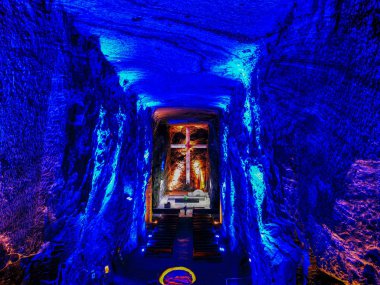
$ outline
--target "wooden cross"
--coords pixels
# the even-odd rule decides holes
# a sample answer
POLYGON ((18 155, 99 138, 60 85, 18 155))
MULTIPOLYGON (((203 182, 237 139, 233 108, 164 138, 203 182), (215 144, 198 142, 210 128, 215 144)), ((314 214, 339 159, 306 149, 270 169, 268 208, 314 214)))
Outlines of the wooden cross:
POLYGON ((180 148, 185 148, 186 150, 186 184, 190 184, 190 150, 193 148, 203 148, 201 149, 207 148, 207 144, 205 144, 191 145, 190 138, 190 131, 189 127, 186 127, 186 143, 184 144, 171 144, 171 148, 182 149, 180 148))

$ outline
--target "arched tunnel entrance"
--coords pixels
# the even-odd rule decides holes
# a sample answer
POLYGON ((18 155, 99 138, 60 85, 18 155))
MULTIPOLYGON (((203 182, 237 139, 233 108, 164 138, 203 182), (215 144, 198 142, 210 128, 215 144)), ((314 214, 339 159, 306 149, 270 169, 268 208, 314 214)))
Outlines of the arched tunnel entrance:
POLYGON ((155 121, 153 140, 152 177, 151 184, 152 198, 147 207, 151 207, 155 213, 165 212, 165 209, 179 209, 183 215, 184 209, 188 210, 186 215, 193 213, 193 209, 205 211, 209 213, 219 213, 220 198, 219 191, 218 171, 219 163, 218 123, 217 112, 210 110, 198 110, 170 108, 156 110, 154 115, 155 121))
MULTIPOLYGON (((228 258, 223 261, 223 255, 228 247, 228 243, 222 239, 223 233, 219 172, 220 144, 219 139, 219 115, 216 110, 206 109, 172 108, 158 108, 154 113, 152 169, 151 180, 147 187, 146 202, 146 241, 141 250, 146 258, 169 255, 177 264, 185 262, 195 268, 199 265, 196 260, 214 260, 229 263, 228 258)), ((241 260, 230 259, 236 261, 237 266, 241 260)), ((235 265, 229 265, 234 272, 235 265)), ((249 276, 248 272, 244 275, 249 276)))

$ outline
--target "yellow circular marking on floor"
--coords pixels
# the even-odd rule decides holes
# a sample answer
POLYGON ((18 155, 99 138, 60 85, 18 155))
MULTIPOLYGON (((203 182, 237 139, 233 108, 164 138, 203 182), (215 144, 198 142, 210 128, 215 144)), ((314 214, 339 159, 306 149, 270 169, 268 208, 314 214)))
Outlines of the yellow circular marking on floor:
MULTIPOLYGON (((196 282, 196 277, 193 271, 187 268, 182 266, 177 266, 179 267, 172 267, 167 269, 160 275, 159 280, 160 284, 164 285, 171 284, 169 283, 164 283, 165 281, 165 277, 169 274, 174 271, 184 271, 190 274, 191 278, 192 278, 191 283, 187 283, 190 284, 194 284, 195 280, 196 282)), ((170 283, 173 284, 175 283, 170 283)))

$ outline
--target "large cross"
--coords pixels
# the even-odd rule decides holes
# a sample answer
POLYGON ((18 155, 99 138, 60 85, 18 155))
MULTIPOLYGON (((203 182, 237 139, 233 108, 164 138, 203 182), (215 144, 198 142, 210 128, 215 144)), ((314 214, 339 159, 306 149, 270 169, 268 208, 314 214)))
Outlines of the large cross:
POLYGON ((207 148, 207 144, 205 144, 191 145, 190 140, 190 131, 189 127, 186 127, 186 143, 184 144, 171 144, 171 148, 178 148, 176 149, 185 148, 186 150, 186 184, 190 184, 190 152, 191 148, 207 148))

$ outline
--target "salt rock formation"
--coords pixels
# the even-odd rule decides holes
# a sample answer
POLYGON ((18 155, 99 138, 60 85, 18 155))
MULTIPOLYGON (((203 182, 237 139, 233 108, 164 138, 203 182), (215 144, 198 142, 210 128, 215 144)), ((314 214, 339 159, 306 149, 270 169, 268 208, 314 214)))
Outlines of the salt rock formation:
POLYGON ((101 275, 105 264, 110 264, 116 252, 127 256, 145 236, 145 190, 161 173, 153 173, 151 166, 157 167, 153 152, 154 116, 157 109, 183 119, 189 116, 180 109, 184 107, 200 110, 194 116, 201 120, 211 111, 214 116, 209 131, 212 201, 222 201, 224 235, 231 249, 250 261, 253 284, 312 284, 316 282, 314 270, 321 271, 347 284, 379 284, 379 132, 379 23, 377 1, 352 0, 348 1, 195 1, 16 1, 4 0, 0 7, 0 283, 15 284, 59 279, 65 284, 90 282, 92 274, 101 275))

